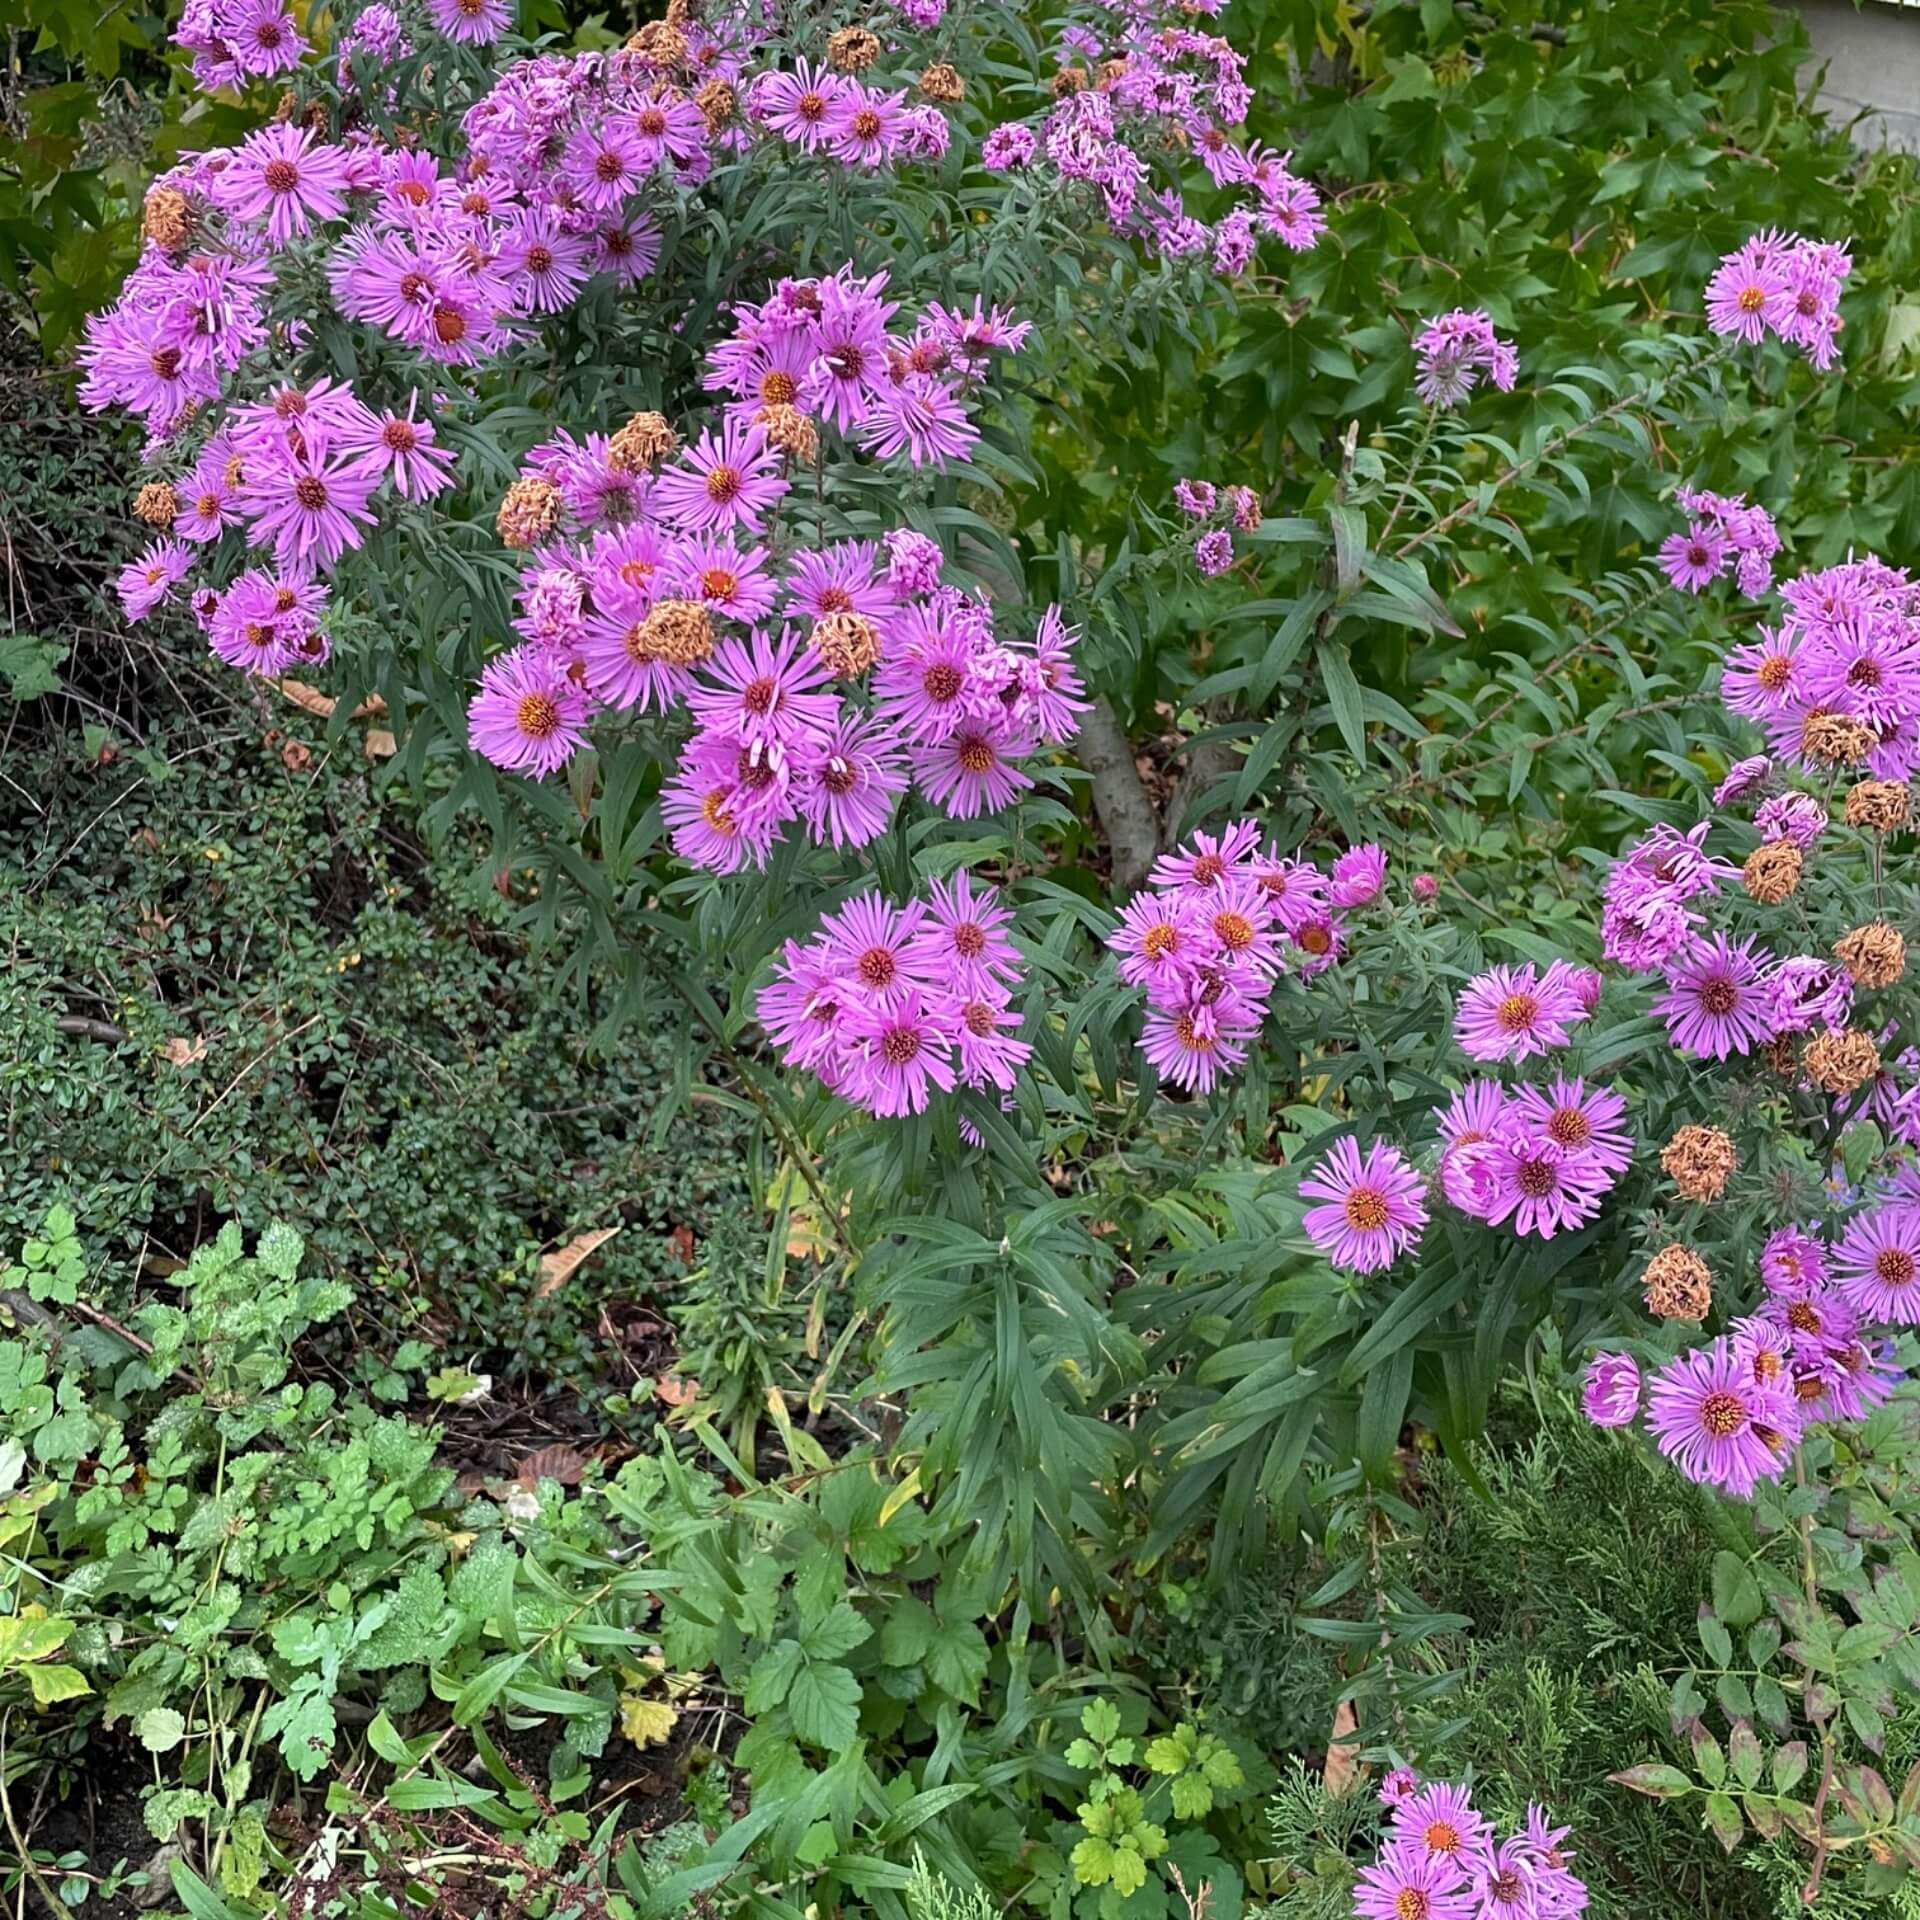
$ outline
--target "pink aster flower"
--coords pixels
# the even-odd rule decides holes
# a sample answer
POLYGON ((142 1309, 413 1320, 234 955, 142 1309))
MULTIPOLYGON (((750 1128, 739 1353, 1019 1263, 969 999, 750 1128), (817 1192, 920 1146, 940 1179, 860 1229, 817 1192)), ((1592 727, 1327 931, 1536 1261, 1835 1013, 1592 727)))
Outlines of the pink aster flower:
POLYGON ((1788 282, 1781 256, 1762 234, 1725 257, 1706 286, 1705 303, 1709 327, 1715 334, 1728 335, 1750 344, 1758 344, 1787 308, 1788 282))
POLYGON ((585 741, 592 700, 570 675, 563 660, 546 649, 524 644, 488 663, 469 709, 469 737, 472 747, 497 766, 542 777, 560 767, 585 741))
POLYGON ((1666 966, 1667 992, 1654 1002, 1652 1011, 1666 1020, 1673 1044, 1678 1049, 1718 1060, 1748 1052, 1771 1036, 1772 1024, 1768 990, 1763 975, 1763 955, 1757 957, 1751 936, 1734 943, 1722 932, 1700 939, 1666 966))
POLYGON ((1372 1141, 1364 1157, 1351 1136, 1342 1136, 1300 1185, 1301 1196, 1323 1202, 1306 1210, 1302 1222, 1309 1237, 1335 1266, 1358 1272, 1381 1271, 1417 1243, 1428 1218, 1422 1177, 1398 1149, 1381 1140, 1372 1141))
POLYGON ((1472 1079, 1463 1083, 1443 1108, 1435 1108, 1435 1116, 1443 1146, 1449 1148, 1489 1141, 1502 1131, 1506 1123, 1510 1096, 1499 1082, 1489 1079, 1472 1079))
POLYGON ((1147 987, 1150 993, 1178 998, 1207 947, 1207 930, 1202 905, 1183 892, 1149 889, 1139 892, 1121 908, 1119 925, 1108 938, 1108 946, 1120 956, 1119 977, 1130 985, 1147 987))
POLYGON ((976 997, 1001 993, 1023 976, 1020 955, 1006 936, 1013 919, 997 888, 976 885, 964 867, 944 880, 935 880, 931 886, 921 938, 936 977, 955 992, 976 997))
POLYGON ((1374 1864, 1361 1869, 1353 1894, 1353 1909, 1358 1920, 1406 1920, 1410 1914, 1421 1920, 1473 1920, 1475 1908, 1464 1869, 1451 1859, 1439 1859, 1410 1847, 1389 1845, 1374 1864))
POLYGON ((387 411, 376 418, 369 416, 370 431, 342 442, 359 455, 359 464, 378 477, 388 477, 401 498, 425 501, 453 485, 454 452, 437 444, 432 422, 416 418, 421 395, 416 391, 410 392, 404 416, 387 411))
POLYGON ((958 1017, 947 999, 928 997, 918 986, 909 986, 884 1001, 850 1004, 844 1014, 844 1031, 867 1044, 851 1068, 844 1091, 849 1098, 878 1117, 898 1117, 926 1110, 933 1090, 950 1091, 956 1082, 953 1058, 957 1037, 958 1017))
POLYGON ((804 643, 797 629, 787 625, 776 642, 763 629, 755 628, 746 639, 730 638, 720 643, 702 667, 687 699, 700 725, 740 741, 792 748, 802 738, 825 739, 839 715, 839 702, 829 670, 804 643))
POLYGON ((1639 1411, 1642 1387, 1638 1365, 1630 1355, 1622 1353, 1601 1353, 1591 1359, 1586 1372, 1582 1399, 1583 1411, 1593 1424, 1603 1427, 1622 1427, 1631 1423, 1639 1411))
POLYGON ((956 998, 956 1030, 961 1082, 972 1088, 994 1087, 1006 1093, 1013 1089, 1018 1069, 1031 1055, 1031 1046, 1015 1037, 1015 1032, 1022 1024, 1022 1016, 999 996, 985 997, 956 998))
POLYGON ((1789 1301, 1806 1297, 1822 1289, 1828 1276, 1825 1244, 1794 1225, 1775 1229, 1764 1244, 1759 1258, 1763 1282, 1770 1294, 1789 1301))
POLYGON ((1627 1170, 1632 1161, 1633 1137, 1624 1127, 1625 1101, 1619 1094, 1606 1087, 1588 1087, 1581 1077, 1556 1077, 1547 1089, 1532 1084, 1514 1089, 1513 1112, 1524 1126, 1547 1137, 1572 1158, 1586 1157, 1612 1181, 1627 1170))
POLYGON ((913 467, 938 466, 950 460, 964 460, 979 436, 956 389, 932 376, 910 375, 900 382, 883 384, 874 396, 858 431, 862 441, 878 458, 887 459, 904 452, 913 467))
POLYGON ((1354 909, 1371 903, 1384 890, 1388 855, 1377 843, 1366 843, 1342 853, 1333 863, 1328 892, 1333 904, 1341 908, 1354 909))
POLYGON ((1586 1018, 1569 984, 1549 973, 1542 977, 1531 964, 1520 966, 1497 965, 1471 980, 1458 996, 1454 1033, 1463 1050, 1476 1060, 1522 1060, 1533 1054, 1569 1044, 1569 1028, 1586 1018))
POLYGON ((907 784, 906 761, 895 736, 868 716, 845 708, 827 733, 816 737, 801 751, 793 799, 814 840, 837 847, 867 845, 884 831, 907 784))
POLYGON ((507 0, 427 0, 427 10, 436 28, 448 38, 462 44, 474 46, 488 44, 500 38, 511 24, 512 14, 507 0))
POLYGON ((1781 1475, 1800 1427, 1791 1388, 1757 1381, 1751 1368, 1724 1337, 1675 1357, 1654 1377, 1649 1392, 1648 1422, 1660 1449, 1693 1482, 1716 1486, 1737 1497, 1748 1497, 1760 1480, 1781 1475))
POLYGON ((1490 1142, 1497 1198, 1485 1217, 1491 1226, 1511 1222, 1516 1233, 1551 1238, 1558 1232, 1582 1227, 1598 1215, 1603 1195, 1614 1184, 1612 1176, 1591 1157, 1570 1153, 1548 1136, 1515 1125, 1490 1142))
POLYGON ((1841 1297, 1863 1319, 1893 1325, 1920 1325, 1920 1208, 1910 1204, 1889 1205, 1855 1217, 1846 1227, 1834 1255, 1834 1283, 1841 1297))
POLYGON ((779 455, 759 426, 724 420, 717 438, 709 428, 682 454, 680 461, 660 474, 655 495, 661 514, 690 530, 730 527, 759 534, 768 509, 789 491, 789 483, 778 473, 779 455))
POLYGON ((1193 552, 1195 563, 1202 575, 1210 577, 1218 576, 1232 566, 1234 561, 1234 547, 1231 533, 1224 529, 1216 528, 1200 535, 1194 544, 1193 552))
POLYGON ((1430 1859, 1463 1870, 1470 1855, 1490 1835, 1487 1820, 1473 1808, 1468 1791, 1455 1783, 1431 1782, 1390 1811, 1391 1845, 1403 1846, 1430 1859))
POLYGON ((1713 791, 1712 798, 1715 806, 1725 806, 1754 792, 1763 786, 1772 771, 1772 761, 1763 754, 1744 758, 1734 763, 1713 791))
POLYGON ((792 73, 768 71, 757 76, 748 92, 748 112, 791 144, 811 153, 832 138, 833 110, 849 83, 831 71, 801 58, 792 73))
POLYGON ((945 740, 935 745, 912 748, 910 755, 915 783, 928 797, 954 818, 967 819, 998 812, 1035 783, 1014 763, 1015 747, 996 727, 968 720, 945 740))
POLYGON ((1702 591, 1725 571, 1730 557, 1727 542, 1721 529, 1711 521, 1695 520, 1685 533, 1671 535, 1658 551, 1660 564, 1675 587, 1694 593, 1702 591))
POLYGON ((845 981, 848 999, 874 1000, 917 987, 932 995, 946 986, 931 963, 921 940, 926 904, 918 899, 899 909, 876 893, 857 896, 823 918, 817 940, 830 965, 845 981))
POLYGON ((170 599, 174 588, 192 568, 196 557, 190 547, 177 540, 161 538, 153 542, 139 557, 125 566, 116 579, 116 589, 128 620, 138 622, 170 599))
POLYGON ((1217 835, 1201 830, 1194 832, 1180 850, 1159 857, 1149 875, 1149 883, 1156 888, 1180 888, 1192 891, 1208 891, 1234 875, 1237 869, 1250 866, 1262 836, 1259 823, 1247 818, 1232 823, 1217 835))
POLYGON ((725 876, 747 865, 764 868, 779 827, 776 818, 764 809, 756 817, 750 809, 752 795, 741 793, 730 766, 718 764, 719 756, 703 757, 689 750, 660 795, 661 810, 675 851, 691 863, 725 876))
POLYGON ((314 222, 339 218, 345 211, 349 177, 345 150, 318 142, 313 131, 280 121, 249 133, 214 181, 213 194, 227 213, 244 220, 265 219, 268 239, 275 248, 311 231, 314 222))
POLYGON ((309 459, 296 458, 276 448, 270 457, 250 455, 241 504, 251 518, 250 538, 255 545, 271 544, 282 570, 304 565, 331 569, 345 549, 361 547, 365 530, 376 522, 368 503, 379 477, 346 449, 314 452, 309 459))
POLYGON ((1410 1767, 1396 1766, 1383 1775, 1376 1797, 1380 1804, 1389 1808, 1395 1807, 1418 1791, 1421 1783, 1418 1773, 1410 1767))
POLYGON ((1262 1023, 1259 1008, 1232 989, 1196 984, 1182 1003, 1152 1005, 1144 1022, 1140 1049, 1159 1077, 1194 1093, 1209 1094, 1223 1074, 1243 1064, 1262 1023))

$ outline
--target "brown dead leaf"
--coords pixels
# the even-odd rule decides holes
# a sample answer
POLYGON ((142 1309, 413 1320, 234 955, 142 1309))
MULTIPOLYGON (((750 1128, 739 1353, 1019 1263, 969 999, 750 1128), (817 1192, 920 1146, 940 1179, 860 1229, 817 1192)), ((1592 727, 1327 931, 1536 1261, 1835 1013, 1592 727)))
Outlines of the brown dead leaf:
POLYGON ((695 1240, 691 1228, 683 1224, 674 1227, 668 1237, 673 1244, 683 1265, 692 1268, 695 1257, 695 1240))
POLYGON ((398 750, 395 734, 384 729, 370 729, 366 735, 364 745, 365 756, 370 759, 390 757, 398 750))
POLYGON ((675 1407, 691 1404, 699 1394, 701 1383, 696 1379, 667 1372, 657 1376, 655 1383, 655 1395, 662 1403, 675 1407))
POLYGON ((1351 1701, 1343 1700, 1336 1711, 1324 1769, 1324 1781, 1328 1795, 1338 1798, 1351 1793, 1360 1785, 1363 1778, 1359 1764, 1360 1743, 1342 1738, 1357 1731, 1357 1718, 1351 1701))
POLYGON ((312 765, 313 756, 312 749, 302 742, 289 738, 280 747, 280 755, 284 767, 291 772, 303 772, 312 765))
POLYGON ((176 1067, 183 1067, 198 1062, 206 1056, 207 1045, 203 1035, 171 1037, 167 1040, 162 1050, 165 1058, 176 1067))
POLYGON ((542 1277, 535 1294, 535 1298, 546 1298, 556 1291, 595 1250, 620 1232, 618 1225, 609 1228, 592 1230, 579 1235, 562 1247, 543 1256, 540 1262, 542 1277))
POLYGON ((319 718, 330 718, 337 707, 337 700, 314 687, 288 676, 276 682, 278 690, 297 706, 319 718))
POLYGON ((574 1448, 563 1444, 553 1444, 539 1449, 525 1457, 519 1464, 516 1477, 519 1484, 529 1489, 535 1488, 541 1479, 549 1479, 566 1486, 579 1485, 587 1459, 574 1448))

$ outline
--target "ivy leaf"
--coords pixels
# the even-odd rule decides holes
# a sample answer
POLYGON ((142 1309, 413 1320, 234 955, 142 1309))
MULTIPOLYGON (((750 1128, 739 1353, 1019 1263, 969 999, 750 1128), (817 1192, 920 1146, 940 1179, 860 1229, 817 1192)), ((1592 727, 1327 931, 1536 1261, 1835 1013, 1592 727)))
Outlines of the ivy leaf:
POLYGON ((852 1742, 857 1730, 861 1689, 856 1679, 842 1668, 808 1662, 799 1669, 786 1696, 786 1706, 796 1733, 805 1741, 830 1750, 842 1750, 852 1742))

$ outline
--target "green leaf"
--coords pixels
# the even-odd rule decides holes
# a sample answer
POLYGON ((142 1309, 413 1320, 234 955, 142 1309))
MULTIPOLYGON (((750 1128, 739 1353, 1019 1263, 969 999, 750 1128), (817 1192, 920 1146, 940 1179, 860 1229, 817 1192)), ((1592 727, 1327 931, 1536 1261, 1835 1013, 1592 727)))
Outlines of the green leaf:
POLYGON ((1095 1697, 1086 1703, 1082 1711, 1082 1728, 1088 1737, 1103 1747, 1119 1735, 1121 1723, 1118 1707, 1111 1701, 1101 1697, 1095 1697))
POLYGON ((1366 758, 1366 733, 1362 695, 1345 649, 1337 641, 1329 639, 1316 643, 1315 656, 1333 717, 1346 745, 1356 762, 1364 766, 1366 758))
POLYGON ((134 1729, 143 1746, 150 1752, 157 1754, 166 1753, 179 1744, 185 1735, 186 1723, 184 1716, 173 1708, 156 1707, 141 1715, 134 1729))
POLYGON ((1715 1555, 1712 1565, 1711 1584, 1714 1613, 1731 1628, 1746 1628, 1758 1620, 1764 1608, 1764 1598, 1758 1582, 1743 1560, 1731 1552, 1723 1550, 1715 1555))
POLYGON ((1660 1799, 1680 1798, 1693 1790, 1693 1783, 1688 1776, 1673 1766, 1660 1763, 1645 1763, 1608 1775, 1609 1780, 1641 1794, 1660 1799))
POLYGON ((1171 1803, 1176 1816, 1189 1820, 1202 1818, 1213 1809, 1213 1789, 1202 1773, 1180 1773, 1173 1781, 1171 1787, 1171 1803))
POLYGON ((785 1704, 797 1736, 821 1748, 837 1751, 850 1746, 857 1731, 861 1689, 855 1677, 840 1667, 806 1662, 794 1677, 785 1704))
POLYGON ((845 1655, 870 1637, 871 1629, 850 1603, 841 1601, 821 1620, 801 1633, 799 1643, 804 1654, 811 1660, 833 1660, 845 1655))
POLYGON ((1723 1792, 1714 1792, 1706 1796, 1703 1805, 1703 1816, 1707 1825, 1728 1853, 1733 1853, 1744 1833, 1744 1822, 1732 1798, 1723 1792))
POLYGON ((36 1707, 43 1707, 66 1700, 90 1694, 92 1689, 85 1677, 78 1669, 63 1663, 32 1665, 24 1669, 36 1707))

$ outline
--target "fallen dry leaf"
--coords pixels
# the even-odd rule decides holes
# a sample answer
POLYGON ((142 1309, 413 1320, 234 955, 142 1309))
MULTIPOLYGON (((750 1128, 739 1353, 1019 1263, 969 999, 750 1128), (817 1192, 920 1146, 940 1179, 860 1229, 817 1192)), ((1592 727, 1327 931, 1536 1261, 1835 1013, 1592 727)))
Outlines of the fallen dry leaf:
POLYGON ((1338 1799, 1352 1792, 1361 1784, 1362 1775, 1358 1759, 1361 1748, 1359 1742, 1342 1739, 1357 1730, 1357 1718, 1351 1701, 1343 1700, 1336 1711, 1324 1769, 1324 1782, 1329 1795, 1338 1799))
POLYGON ((691 1404, 698 1396, 700 1387, 697 1379, 683 1377, 669 1371, 658 1376, 655 1382, 655 1396, 667 1405, 676 1407, 691 1404))
POLYGON ((543 1479, 549 1479, 566 1486, 579 1485, 586 1463, 586 1457, 572 1447, 562 1444, 553 1444, 539 1449, 525 1457, 519 1464, 516 1478, 522 1486, 532 1490, 543 1479))
POLYGON ((336 699, 301 681, 289 677, 281 679, 275 683, 282 694, 296 705, 319 718, 330 718, 337 706, 336 699))
POLYGON ((671 1736, 678 1722, 679 1715, 674 1708, 663 1703, 650 1701, 634 1694, 620 1695, 621 1729, 626 1738, 639 1747, 664 1744, 671 1736))
POLYGON ((691 1228, 683 1224, 674 1227, 668 1237, 675 1247, 682 1263, 689 1268, 693 1267, 695 1254, 695 1240, 691 1228))
POLYGON ((370 729, 365 736, 364 751, 368 759, 391 757, 397 750, 397 742, 393 733, 384 729, 370 729))
POLYGON ((591 1230, 577 1236, 562 1247, 543 1256, 540 1263, 542 1278, 536 1289, 535 1298, 547 1298, 560 1287, 591 1253, 622 1231, 619 1225, 610 1228, 591 1230))
POLYGON ((289 738, 281 745, 280 754, 284 768, 295 773, 305 771, 312 763, 313 756, 311 748, 299 741, 289 738))
POLYGON ((162 1050, 165 1058, 173 1065, 180 1067, 195 1063, 204 1058, 207 1052, 207 1045, 203 1035, 177 1036, 168 1039, 162 1050))

